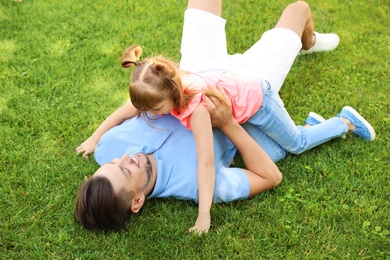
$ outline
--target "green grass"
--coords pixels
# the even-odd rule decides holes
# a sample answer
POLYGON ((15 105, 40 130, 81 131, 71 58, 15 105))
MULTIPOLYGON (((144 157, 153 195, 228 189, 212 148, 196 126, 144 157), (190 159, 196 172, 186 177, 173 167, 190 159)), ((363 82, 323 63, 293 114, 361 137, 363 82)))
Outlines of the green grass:
MULTIPOLYGON (((361 112, 377 130, 376 142, 365 142, 350 135, 346 140, 335 140, 298 156, 289 156, 278 165, 285 176, 282 184, 274 190, 247 200, 212 207, 212 231, 206 236, 198 237, 185 232, 195 220, 197 209, 196 204, 171 199, 150 201, 139 215, 130 220, 127 231, 116 233, 90 233, 73 221, 74 204, 77 191, 85 177, 91 176, 98 166, 93 161, 87 162, 75 154, 74 148, 90 135, 102 120, 126 101, 129 72, 120 68, 119 59, 126 46, 137 43, 143 46, 145 56, 159 53, 178 61, 182 17, 187 1, 127 1, 25 0, 19 3, 9 0, 1 0, 0 5, 0 145, 0 258, 5 259, 338 259, 390 259, 390 166, 390 138, 389 63, 390 57, 389 2, 385 0, 326 1, 310 0, 317 31, 336 31, 341 37, 340 47, 331 53, 299 57, 287 79, 281 93, 287 109, 297 123, 301 123, 311 109, 328 117, 334 116, 345 105, 351 105, 361 112)), ((227 33, 230 53, 243 51, 275 24, 282 10, 291 1, 268 1, 239 0, 225 1, 224 16, 229 18, 227 33)))

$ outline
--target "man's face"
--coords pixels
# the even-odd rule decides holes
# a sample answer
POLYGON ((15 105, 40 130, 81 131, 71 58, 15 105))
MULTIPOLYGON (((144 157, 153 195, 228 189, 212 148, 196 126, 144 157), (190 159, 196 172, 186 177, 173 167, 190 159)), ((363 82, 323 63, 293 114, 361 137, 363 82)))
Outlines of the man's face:
POLYGON ((134 192, 136 195, 144 192, 149 185, 151 181, 152 173, 152 167, 149 158, 145 154, 139 153, 132 156, 125 154, 119 159, 115 159, 108 163, 102 165, 96 172, 93 176, 104 176, 109 180, 113 187, 116 194, 118 194, 123 188, 129 192, 134 192))

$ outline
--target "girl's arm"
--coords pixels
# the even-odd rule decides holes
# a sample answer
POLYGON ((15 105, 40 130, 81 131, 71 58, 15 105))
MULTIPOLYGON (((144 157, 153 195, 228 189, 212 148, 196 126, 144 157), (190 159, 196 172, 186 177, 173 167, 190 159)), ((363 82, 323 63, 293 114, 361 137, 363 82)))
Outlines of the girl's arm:
POLYGON ((214 190, 215 177, 214 160, 214 153, 213 140, 212 127, 210 119, 210 114, 204 105, 199 105, 192 114, 190 120, 191 126, 196 143, 196 147, 198 159, 198 192, 199 196, 198 215, 195 225, 189 230, 200 234, 209 231, 211 221, 210 212, 214 190))
POLYGON ((122 123, 126 120, 131 118, 137 115, 137 109, 132 105, 131 100, 124 105, 118 109, 109 116, 103 122, 90 137, 79 146, 75 149, 78 154, 82 153, 83 157, 87 160, 89 160, 89 154, 93 152, 96 148, 98 142, 104 133, 113 127, 118 125, 122 123))

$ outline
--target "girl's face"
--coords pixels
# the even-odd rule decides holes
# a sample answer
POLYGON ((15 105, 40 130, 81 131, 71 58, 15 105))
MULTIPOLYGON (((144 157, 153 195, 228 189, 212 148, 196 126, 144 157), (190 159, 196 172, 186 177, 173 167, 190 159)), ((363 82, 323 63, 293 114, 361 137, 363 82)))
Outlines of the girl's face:
POLYGON ((166 99, 161 102, 155 107, 149 111, 152 116, 158 115, 169 114, 174 108, 174 104, 170 99, 166 99))

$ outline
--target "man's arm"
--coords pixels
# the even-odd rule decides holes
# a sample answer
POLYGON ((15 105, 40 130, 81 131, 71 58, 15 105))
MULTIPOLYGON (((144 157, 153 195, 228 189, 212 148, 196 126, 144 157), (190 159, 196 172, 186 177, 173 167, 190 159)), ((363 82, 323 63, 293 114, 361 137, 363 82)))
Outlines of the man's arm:
POLYGON ((218 89, 224 97, 229 106, 227 107, 222 104, 215 98, 206 98, 206 100, 211 116, 213 126, 219 128, 231 141, 235 145, 242 157, 247 169, 243 169, 249 178, 250 184, 250 192, 249 196, 253 196, 262 192, 273 188, 281 182, 282 178, 282 174, 272 160, 253 138, 239 125, 232 115, 231 103, 223 89, 218 87, 218 89))

